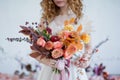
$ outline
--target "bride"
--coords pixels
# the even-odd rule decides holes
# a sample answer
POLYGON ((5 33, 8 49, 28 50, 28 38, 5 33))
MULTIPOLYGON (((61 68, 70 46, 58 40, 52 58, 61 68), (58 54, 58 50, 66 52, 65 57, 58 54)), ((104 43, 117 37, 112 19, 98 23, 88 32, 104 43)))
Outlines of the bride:
MULTIPOLYGON (((90 27, 89 22, 86 16, 84 15, 83 15, 82 11, 83 7, 82 0, 42 0, 41 3, 42 10, 43 10, 41 22, 41 25, 43 25, 44 21, 47 20, 48 24, 48 25, 52 30, 53 33, 51 34, 55 34, 63 29, 65 19, 66 20, 68 20, 72 18, 76 18, 77 22, 75 25, 75 29, 77 29, 77 26, 81 24, 83 25, 83 31, 89 34, 90 34, 91 30, 91 25, 90 27)), ((77 56, 73 56, 71 60, 70 58, 69 76, 69 79, 63 79, 66 80, 88 80, 85 70, 85 68, 89 65, 91 54, 90 55, 91 51, 91 45, 89 42, 88 44, 84 44, 84 50, 76 53, 77 56), (78 59, 80 59, 80 58, 84 60, 79 61, 78 59)), ((36 58, 40 63, 44 63, 42 65, 42 68, 40 72, 39 73, 37 80, 58 80, 54 78, 55 73, 51 70, 53 70, 53 66, 54 68, 57 61, 51 59, 45 58, 40 59, 41 56, 36 57, 36 58)), ((57 79, 60 80, 64 80, 62 79, 57 79)), ((65 76, 67 74, 66 72, 65 76)))

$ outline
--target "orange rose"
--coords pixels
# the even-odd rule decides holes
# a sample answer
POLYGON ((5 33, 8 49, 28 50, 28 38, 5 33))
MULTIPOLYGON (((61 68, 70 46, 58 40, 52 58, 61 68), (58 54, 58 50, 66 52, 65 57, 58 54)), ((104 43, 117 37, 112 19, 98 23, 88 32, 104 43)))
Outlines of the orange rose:
POLYGON ((52 41, 48 41, 45 45, 45 47, 47 50, 51 50, 53 47, 53 42, 52 41))
POLYGON ((63 45, 62 42, 56 41, 55 43, 54 41, 54 46, 55 50, 57 48, 60 48, 58 49, 62 48, 63 45))
POLYGON ((52 52, 52 57, 54 58, 58 58, 62 56, 63 54, 63 50, 61 49, 54 49, 52 52))
POLYGON ((65 59, 67 59, 71 58, 73 54, 77 51, 77 47, 73 44, 70 44, 67 48, 64 54, 65 59))
POLYGON ((37 45, 44 47, 46 43, 46 42, 41 36, 37 41, 37 45))

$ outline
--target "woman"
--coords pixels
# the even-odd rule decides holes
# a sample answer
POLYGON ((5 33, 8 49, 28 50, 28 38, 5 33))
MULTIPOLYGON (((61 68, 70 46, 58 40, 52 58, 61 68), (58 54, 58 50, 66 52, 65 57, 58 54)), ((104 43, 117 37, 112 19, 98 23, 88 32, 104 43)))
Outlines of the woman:
MULTIPOLYGON (((42 0, 41 5, 43 10, 41 26, 46 19, 48 23, 48 25, 52 30, 53 34, 55 34, 61 30, 63 29, 64 23, 65 20, 69 20, 69 19, 74 17, 75 18, 76 18, 77 23, 75 28, 77 28, 78 25, 82 24, 83 26, 83 30, 90 34, 91 28, 90 30, 89 20, 88 22, 87 18, 83 15, 82 10, 83 7, 82 0, 42 0), (87 27, 88 25, 89 27, 87 27)), ((77 52, 77 56, 73 56, 71 60, 70 58, 69 76, 68 79, 63 79, 66 80, 88 80, 87 76, 84 69, 85 68, 89 65, 90 57, 91 57, 90 50, 91 52, 91 47, 90 43, 84 45, 84 51, 80 52, 77 52), (79 61, 78 59, 80 59, 80 58, 84 60, 79 61)), ((40 62, 46 65, 42 65, 42 70, 41 70, 39 75, 38 80, 58 80, 56 79, 55 79, 54 75, 55 75, 53 71, 52 72, 53 66, 54 68, 57 61, 50 59, 44 58, 40 59, 41 56, 38 56, 36 59, 40 62)), ((62 79, 57 79, 60 80, 64 80, 62 79)), ((66 72, 65 77, 67 73, 68 72, 66 72)))

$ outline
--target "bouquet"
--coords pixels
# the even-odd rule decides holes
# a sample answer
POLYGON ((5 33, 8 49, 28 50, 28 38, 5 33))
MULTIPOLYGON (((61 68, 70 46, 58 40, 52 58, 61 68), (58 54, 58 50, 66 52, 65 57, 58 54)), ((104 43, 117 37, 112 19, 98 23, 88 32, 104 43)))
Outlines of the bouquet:
MULTIPOLYGON (((71 20, 66 20, 64 23, 64 28, 59 32, 55 34, 52 34, 52 29, 49 27, 47 22, 46 21, 41 24, 33 23, 31 24, 36 26, 37 27, 33 27, 29 26, 29 22, 26 22, 24 26, 19 26, 23 29, 22 30, 18 31, 28 37, 26 38, 7 38, 7 40, 12 41, 17 41, 21 42, 22 41, 26 41, 30 43, 31 44, 30 47, 32 51, 32 54, 31 52, 30 56, 35 58, 41 55, 41 58, 43 58, 45 57, 50 59, 57 60, 56 65, 55 63, 56 68, 52 70, 55 71, 57 73, 61 73, 59 74, 55 74, 54 79, 55 80, 59 80, 61 77, 64 80, 68 80, 69 76, 69 69, 68 71, 69 65, 69 59, 73 57, 77 51, 81 51, 83 49, 83 45, 89 43, 90 39, 90 37, 88 33, 82 31, 82 24, 79 25, 75 31, 75 27, 76 19, 74 18, 69 19, 71 20), (68 76, 66 76, 66 71, 68 74, 68 76)), ((96 52, 98 47, 99 47, 109 39, 105 39, 107 40, 101 42, 92 50, 92 54, 96 52)), ((80 59, 81 61, 81 58, 80 59)))
POLYGON ((52 34, 52 29, 49 28, 47 24, 47 22, 43 22, 43 25, 38 25, 38 27, 37 28, 29 27, 28 27, 26 23, 26 26, 19 26, 23 29, 19 31, 21 32, 19 33, 23 33, 26 36, 28 36, 31 44, 30 48, 34 51, 31 55, 37 52, 38 53, 42 56, 45 57, 57 60, 62 58, 66 59, 70 59, 76 52, 82 50, 84 42, 86 44, 90 41, 90 37, 89 34, 85 33, 86 32, 81 32, 82 30, 82 25, 79 25, 77 29, 75 31, 74 27, 75 19, 73 18, 69 19, 71 20, 67 20, 64 22, 64 26, 63 30, 62 30, 56 34, 52 34))

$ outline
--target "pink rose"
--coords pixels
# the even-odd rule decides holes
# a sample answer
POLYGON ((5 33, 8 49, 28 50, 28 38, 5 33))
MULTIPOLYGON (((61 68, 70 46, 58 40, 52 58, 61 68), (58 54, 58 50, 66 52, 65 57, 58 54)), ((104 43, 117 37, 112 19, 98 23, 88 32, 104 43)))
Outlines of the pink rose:
POLYGON ((37 40, 37 45, 44 47, 46 43, 44 39, 41 37, 37 40))
POLYGON ((47 50, 51 50, 53 47, 53 42, 52 41, 48 41, 45 45, 45 47, 47 50))
POLYGON ((54 41, 54 46, 55 50, 57 48, 60 48, 58 49, 62 48, 63 45, 62 42, 56 41, 55 43, 54 41))
POLYGON ((62 56, 63 54, 63 50, 61 49, 54 49, 52 52, 52 57, 54 58, 58 58, 62 56))

